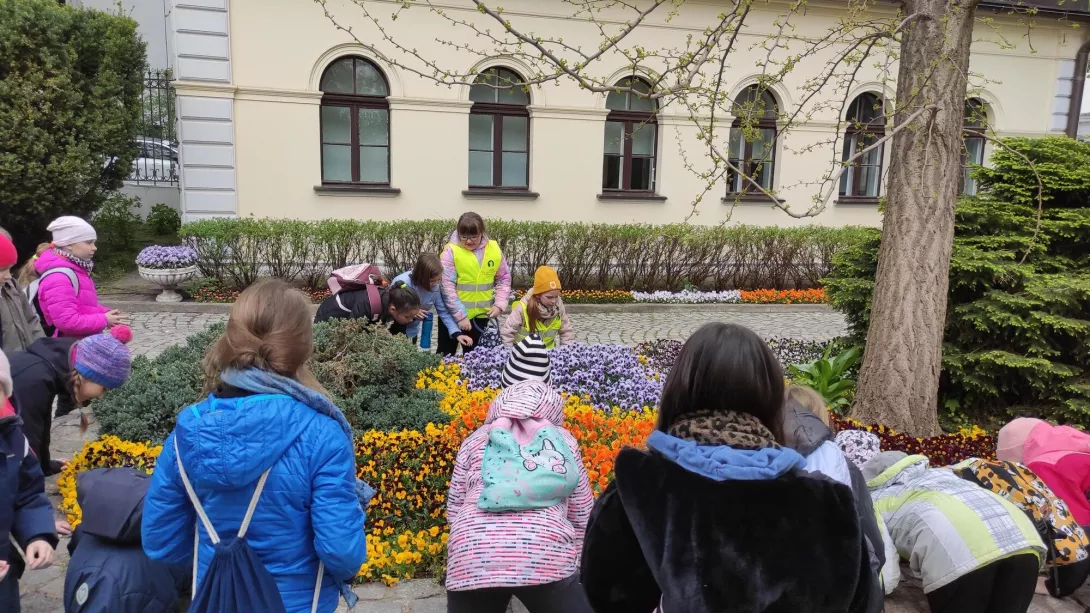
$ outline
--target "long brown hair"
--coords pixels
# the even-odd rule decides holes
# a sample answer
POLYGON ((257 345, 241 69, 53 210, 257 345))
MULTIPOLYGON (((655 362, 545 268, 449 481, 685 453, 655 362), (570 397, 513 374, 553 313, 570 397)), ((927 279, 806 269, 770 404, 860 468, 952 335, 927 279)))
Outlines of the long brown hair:
POLYGON ((425 289, 431 292, 431 279, 435 277, 443 275, 443 268, 439 257, 434 254, 423 254, 419 256, 415 266, 410 275, 410 279, 415 287, 425 289))
POLYGON ((251 286, 241 293, 232 307, 226 329, 216 343, 205 355, 202 366, 205 379, 204 394, 210 394, 220 383, 220 374, 226 370, 256 368, 291 378, 316 391, 328 395, 305 364, 313 351, 313 331, 310 301, 300 292, 282 280, 266 279, 251 286))
POLYGON ((39 278, 39 274, 34 266, 37 260, 43 253, 51 248, 51 243, 40 243, 37 247, 35 255, 28 260, 18 271, 17 278, 18 285, 22 288, 26 288, 33 282, 39 278))
POLYGON ((540 319, 540 306, 537 294, 531 292, 531 295, 527 298, 525 306, 529 325, 529 333, 532 334, 536 332, 540 319))

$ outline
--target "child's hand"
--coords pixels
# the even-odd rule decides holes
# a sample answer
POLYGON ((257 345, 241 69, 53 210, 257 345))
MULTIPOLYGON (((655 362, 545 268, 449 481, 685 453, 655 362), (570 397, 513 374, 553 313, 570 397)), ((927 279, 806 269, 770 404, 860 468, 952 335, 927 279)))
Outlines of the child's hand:
POLYGON ((418 309, 414 316, 418 320, 422 320, 426 319, 429 311, 425 309, 421 308, 422 309, 418 309))
POLYGON ((471 336, 467 335, 460 335, 456 338, 459 344, 465 347, 469 347, 473 345, 473 340, 471 336))
POLYGON ((37 540, 32 543, 26 548, 27 564, 28 569, 33 570, 40 570, 48 567, 52 565, 54 552, 52 546, 47 542, 43 540, 37 540))
POLYGON ((458 326, 460 330, 465 331, 469 331, 472 326, 471 322, 466 318, 458 321, 458 326))
POLYGON ((498 306, 494 306, 490 308, 487 314, 488 318, 494 318, 499 316, 503 311, 498 306))
POLYGON ((55 523, 55 528, 57 532, 60 536, 70 536, 73 531, 72 527, 67 521, 63 520, 57 520, 55 523))
POLYGON ((8 563, 4 561, 0 561, 0 582, 4 579, 8 573, 10 569, 10 567, 8 563))

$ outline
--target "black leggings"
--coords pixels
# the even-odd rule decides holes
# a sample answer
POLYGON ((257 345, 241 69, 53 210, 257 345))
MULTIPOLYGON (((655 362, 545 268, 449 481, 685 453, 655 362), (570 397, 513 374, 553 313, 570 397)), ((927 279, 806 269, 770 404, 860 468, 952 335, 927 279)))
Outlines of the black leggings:
POLYGON ((1026 613, 1034 596, 1040 563, 1036 555, 1021 554, 994 562, 963 576, 951 583, 928 594, 927 599, 932 613, 1026 613))
POLYGON ((518 598, 531 613, 594 613, 576 574, 566 579, 553 583, 521 587, 501 588, 490 588, 462 591, 447 591, 447 613, 505 613, 512 596, 518 598))
MULTIPOLYGON (((487 327, 489 320, 486 316, 480 316, 470 320, 471 324, 470 330, 461 333, 471 336, 474 345, 463 347, 463 353, 467 353, 475 349, 480 338, 483 332, 487 327)), ((437 346, 438 352, 442 355, 452 356, 456 354, 459 346, 457 337, 451 337, 444 327, 438 337, 438 341, 437 346)))
POLYGON ((20 613, 21 608, 20 603, 19 581, 15 577, 14 569, 10 569, 8 574, 4 580, 0 581, 0 609, 5 613, 20 613))

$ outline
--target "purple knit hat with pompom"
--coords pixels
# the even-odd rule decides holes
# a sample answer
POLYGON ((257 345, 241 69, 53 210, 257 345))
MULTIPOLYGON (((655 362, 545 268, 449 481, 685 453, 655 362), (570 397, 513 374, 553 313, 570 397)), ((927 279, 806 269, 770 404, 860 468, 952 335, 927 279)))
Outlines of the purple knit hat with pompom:
POLYGON ((121 386, 130 375, 132 359, 130 351, 125 344, 132 338, 132 331, 128 326, 120 325, 112 327, 106 332, 87 337, 79 341, 73 346, 71 358, 73 367, 81 376, 102 386, 107 389, 115 389, 121 386))

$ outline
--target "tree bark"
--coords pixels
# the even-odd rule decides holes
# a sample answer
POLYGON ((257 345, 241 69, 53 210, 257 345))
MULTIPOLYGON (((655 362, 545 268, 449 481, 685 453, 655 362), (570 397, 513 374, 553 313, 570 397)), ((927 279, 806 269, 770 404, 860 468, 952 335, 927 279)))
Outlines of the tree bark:
POLYGON ((919 437, 938 434, 938 391, 948 295, 950 258, 953 246, 955 204, 960 187, 963 118, 973 20, 977 0, 906 0, 903 13, 909 18, 901 41, 894 125, 899 125, 921 107, 933 108, 892 138, 888 190, 874 295, 864 357, 852 415, 865 423, 879 423, 919 437))

